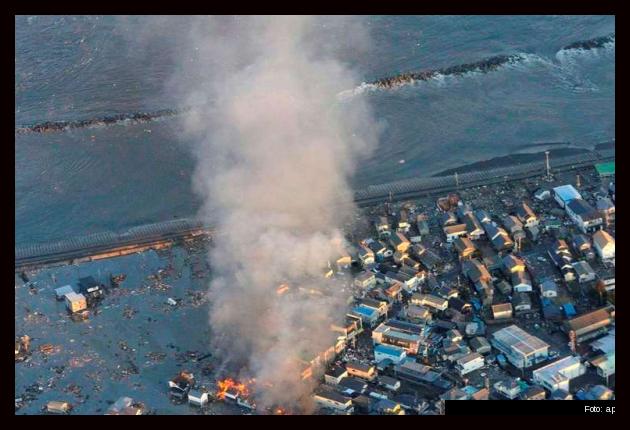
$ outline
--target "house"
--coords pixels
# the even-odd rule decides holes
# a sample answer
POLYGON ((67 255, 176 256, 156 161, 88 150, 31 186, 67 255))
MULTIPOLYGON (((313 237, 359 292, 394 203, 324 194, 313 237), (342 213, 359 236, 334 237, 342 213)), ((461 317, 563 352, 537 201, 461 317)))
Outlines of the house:
POLYGON ((441 375, 430 367, 413 361, 405 361, 394 367, 395 372, 398 377, 418 383, 429 384, 441 390, 447 390, 453 387, 453 384, 449 381, 445 380, 441 375))
POLYGON ((376 260, 375 259, 375 253, 371 249, 364 245, 361 245, 358 250, 358 254, 359 260, 360 260, 363 267, 369 266, 374 264, 376 260))
POLYGON ((364 364, 357 361, 350 361, 346 363, 346 369, 349 375, 358 377, 369 381, 373 381, 377 375, 375 367, 372 365, 364 364))
POLYGON ((376 278, 374 272, 365 271, 357 275, 354 281, 354 285, 360 288, 367 289, 371 288, 376 286, 376 278))
POLYGON ((429 228, 428 223, 426 217, 426 215, 422 214, 418 214, 417 217, 416 226, 418 231, 420 235, 428 235, 429 233, 429 228))
POLYGON ((448 307, 448 301, 440 297, 434 295, 414 293, 411 298, 410 301, 412 304, 426 306, 441 311, 445 311, 448 307))
POLYGON ((56 297, 57 300, 61 301, 65 299, 66 294, 70 293, 74 293, 74 292, 73 288, 69 285, 67 285, 54 289, 56 297))
POLYGON ((92 276, 87 276, 89 277, 80 278, 78 282, 79 284, 79 293, 83 294, 87 301, 90 306, 104 296, 104 290, 102 285, 95 280, 92 276))
POLYGON ((491 281, 492 277, 486 267, 477 259, 467 260, 463 265, 462 270, 473 283, 482 282, 487 282, 491 281))
POLYGON ((463 221, 467 228, 468 237, 472 240, 476 240, 482 237, 485 233, 480 223, 477 219, 472 212, 467 212, 463 217, 463 221))
POLYGON ((188 394, 188 401, 190 405, 201 407, 205 407, 208 403, 209 399, 208 393, 200 390, 190 390, 188 394))
POLYGON ((391 360, 392 363, 397 364, 404 360, 407 356, 405 349, 391 345, 379 344, 374 347, 375 360, 378 364, 384 360, 391 360))
POLYGON ((491 346, 485 337, 479 336, 473 338, 468 342, 472 350, 482 355, 487 354, 491 352, 491 346))
POLYGON ((471 258, 477 251, 477 249, 473 242, 467 237, 457 237, 453 242, 454 247, 457 251, 460 259, 464 259, 471 258))
POLYGON ((453 225, 450 225, 443 228, 444 233, 446 237, 446 241, 449 243, 452 243, 454 239, 458 237, 467 235, 468 231, 467 230, 466 224, 457 224, 453 225))
POLYGON ((518 271, 512 273, 511 278, 513 288, 514 292, 532 292, 532 283, 530 277, 526 271, 518 271))
POLYGON ((72 406, 69 402, 59 401, 49 401, 46 406, 46 412, 54 414, 68 414, 72 410, 72 406))
POLYGON ((586 372, 586 368, 581 362, 579 357, 571 356, 562 358, 533 371, 532 378, 535 383, 539 384, 550 391, 554 391, 560 389, 569 392, 569 384, 570 380, 582 375, 586 372))
POLYGON ((336 387, 342 394, 350 396, 357 394, 363 394, 368 387, 367 383, 357 378, 352 377, 348 376, 340 380, 336 387))
POLYGON ((592 249, 592 245, 590 240, 587 235, 582 234, 578 234, 573 237, 572 245, 575 251, 590 260, 594 258, 594 253, 592 249))
POLYGON ((502 258, 502 262, 508 274, 512 274, 518 272, 525 272, 526 267, 524 261, 520 258, 513 254, 509 254, 502 258))
POLYGON ((337 385, 341 380, 349 375, 347 369, 341 366, 333 366, 325 372, 324 379, 326 384, 333 385, 337 385))
POLYGON ((447 331, 445 340, 446 339, 447 339, 451 342, 455 343, 460 342, 464 339, 460 331, 456 329, 452 329, 447 331))
POLYGON ((606 386, 602 385, 596 385, 591 387, 587 390, 581 389, 577 392, 575 396, 577 400, 615 400, 614 392, 606 386))
POLYGON ((534 198, 535 198, 540 201, 543 201, 551 197, 551 194, 549 190, 545 189, 539 189, 534 192, 534 198))
POLYGON ((458 223, 457 215, 453 212, 449 211, 444 213, 443 213, 441 217, 441 222, 443 227, 450 226, 454 225, 458 223))
POLYGON ((512 299, 512 304, 515 311, 527 311, 531 310, 531 306, 532 304, 531 299, 528 293, 522 292, 516 292, 512 299))
POLYGON ((83 294, 71 292, 65 295, 66 303, 68 310, 72 313, 77 313, 83 311, 87 308, 87 302, 86 298, 83 294))
POLYGON ((373 253, 374 253, 376 261, 380 261, 387 257, 386 256, 388 250, 387 248, 382 242, 378 241, 373 241, 368 244, 368 246, 373 253))
POLYGON ((448 300, 448 305, 449 309, 453 310, 462 314, 467 314, 471 312, 472 312, 472 306, 471 304, 464 301, 457 297, 452 298, 448 300))
POLYGON ((447 300, 448 300, 453 297, 458 297, 459 293, 457 289, 449 286, 447 285, 442 285, 435 290, 435 293, 439 296, 447 300))
POLYGON ((599 212, 585 201, 581 199, 573 199, 565 207, 566 212, 579 229, 584 233, 592 232, 599 229, 603 223, 603 218, 599 212))
POLYGON ((539 285, 541 296, 543 297, 550 298, 557 297, 558 293, 558 287, 554 280, 550 279, 546 279, 539 285))
POLYGON ((422 326, 399 320, 391 319, 381 324, 372 331, 372 337, 374 344, 385 344, 403 347, 408 354, 417 354, 421 343, 424 338, 425 328, 422 326))
POLYGON ((584 261, 579 261, 571 263, 577 275, 578 281, 579 283, 588 282, 595 280, 596 274, 588 262, 584 261))
POLYGON ((469 373, 481 368, 485 365, 485 361, 482 355, 476 352, 472 352, 457 360, 455 366, 461 376, 469 373))
POLYGON ((615 373, 615 331, 613 328, 608 335, 594 341, 590 345, 594 353, 600 353, 590 360, 591 365, 597 369, 597 372, 601 377, 606 378, 615 373))
POLYGON ((613 318, 606 308, 602 308, 579 316, 565 322, 564 326, 565 330, 568 334, 570 339, 575 339, 576 343, 579 343, 593 338, 607 331, 608 327, 612 324, 613 318))
POLYGON ((407 210, 406 209, 402 209, 399 214, 398 222, 397 227, 397 231, 405 233, 407 233, 412 225, 409 222, 409 214, 407 210))
POLYGON ((354 307, 350 312, 350 314, 355 316, 361 319, 363 325, 370 327, 374 326, 378 320, 380 316, 378 310, 361 304, 361 305, 354 307))
POLYGON ((505 251, 513 248, 514 243, 511 239, 506 231, 492 223, 484 223, 483 225, 486 232, 488 238, 491 242, 493 246, 498 252, 505 251))
POLYGON ((376 309, 380 316, 385 316, 389 309, 389 305, 387 301, 383 300, 378 300, 367 298, 362 298, 359 302, 360 305, 370 308, 376 309))
POLYGON ((321 387, 315 391, 313 397, 314 402, 322 409, 329 409, 343 413, 352 414, 354 410, 351 398, 340 394, 330 389, 325 389, 325 387, 321 387))
POLYGON ((539 221, 537 216, 526 202, 523 202, 517 207, 516 212, 518 218, 525 226, 529 228, 538 225, 539 221))
POLYGON ((389 241, 392 247, 397 251, 402 253, 406 253, 409 248, 411 244, 409 240, 405 236, 402 232, 396 232, 390 235, 389 241))
POLYGON ((185 399, 190 391, 194 385, 194 375, 191 373, 186 371, 182 371, 174 378, 168 382, 169 390, 169 396, 177 399, 181 400, 185 399))
POLYGON ((378 384, 383 387, 390 391, 396 391, 400 388, 401 384, 402 383, 398 380, 394 378, 387 376, 383 375, 379 375, 378 380, 378 384))
POLYGON ((512 290, 512 285, 506 281, 502 279, 499 280, 494 283, 496 288, 502 295, 507 296, 511 296, 513 291, 512 290))
POLYGON ((521 400, 546 400, 546 393, 543 387, 537 386, 531 386, 522 392, 520 396, 521 400))
POLYGON ((134 402, 132 398, 123 396, 121 397, 109 407, 105 415, 143 415, 145 407, 140 403, 134 402))
POLYGON ((505 355, 508 361, 518 368, 526 368, 538 363, 547 359, 549 345, 540 339, 526 332, 516 325, 511 325, 493 333, 491 339, 491 344, 497 349, 505 355))
POLYGON ((496 383, 493 386, 496 391, 507 398, 511 400, 517 399, 522 391, 522 385, 514 378, 508 378, 507 380, 503 380, 496 383))
POLYGON ((381 399, 375 404, 374 408, 374 412, 381 415, 405 415, 405 410, 401 407, 400 403, 387 399, 381 399))
POLYGON ((381 216, 376 218, 375 223, 374 221, 375 228, 380 238, 381 237, 387 237, 391 234, 389 221, 386 216, 381 216))
POLYGON ((523 231, 523 225, 521 221, 517 217, 513 215, 508 215, 501 219, 503 225, 507 231, 511 234, 515 234, 516 232, 523 231))
POLYGON ((531 241, 535 242, 538 240, 540 233, 540 228, 537 226, 533 226, 528 228, 527 229, 527 234, 531 241))
POLYGON ((561 208, 565 208, 566 205, 571 201, 575 199, 581 199, 582 197, 576 189, 571 185, 565 185, 553 188, 554 195, 555 201, 559 204, 561 208))
POLYGON ((512 318, 513 313, 512 304, 510 303, 504 303, 492 305, 492 311, 494 319, 507 319, 512 318))
POLYGON ((486 211, 482 209, 481 210, 477 210, 474 212, 475 216, 480 223, 482 224, 486 223, 490 223, 492 221, 490 216, 487 211, 486 211))
POLYGON ((431 312, 427 307, 410 304, 403 310, 404 317, 410 321, 416 323, 424 323, 431 320, 432 316, 431 312))
POLYGON ((599 230, 593 234, 593 243, 596 251, 602 260, 609 260, 615 258, 615 239, 607 232, 603 230, 599 230))
POLYGON ((596 201, 596 208, 604 220, 608 222, 614 221, 615 217, 615 205, 612 200, 606 197, 602 197, 596 201))
POLYGON ((554 264, 558 267, 562 274, 566 282, 570 282, 575 280, 575 270, 572 265, 573 258, 568 251, 559 253, 552 249, 548 250, 548 254, 554 264))

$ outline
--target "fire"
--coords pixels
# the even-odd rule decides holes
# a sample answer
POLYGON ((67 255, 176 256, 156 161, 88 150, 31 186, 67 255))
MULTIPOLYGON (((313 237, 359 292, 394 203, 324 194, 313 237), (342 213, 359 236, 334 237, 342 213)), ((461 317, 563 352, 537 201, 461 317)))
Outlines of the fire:
POLYGON ((248 398, 249 394, 249 390, 247 386, 242 383, 238 383, 229 377, 225 379, 217 382, 218 388, 216 395, 218 399, 225 399, 226 394, 229 390, 236 391, 237 395, 240 397, 248 398))
POLYGON ((282 284, 276 289, 277 295, 282 295, 289 291, 290 287, 286 284, 282 284))
POLYGON ((288 412, 284 409, 280 407, 276 408, 274 411, 275 416, 276 415, 286 415, 287 413, 288 412))

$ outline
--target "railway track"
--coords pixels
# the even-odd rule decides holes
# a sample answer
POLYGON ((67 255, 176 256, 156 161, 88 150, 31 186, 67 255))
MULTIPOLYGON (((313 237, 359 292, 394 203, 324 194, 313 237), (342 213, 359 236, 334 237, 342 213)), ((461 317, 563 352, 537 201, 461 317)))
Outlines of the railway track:
MULTIPOLYGON (((135 227, 123 233, 106 232, 50 243, 15 247, 15 270, 19 271, 59 263, 70 263, 83 258, 121 251, 127 253, 164 243, 171 242, 198 235, 212 235, 217 233, 211 227, 190 219, 181 219, 135 227)), ((465 173, 458 176, 448 176, 412 179, 368 187, 355 192, 354 203, 360 207, 370 206, 390 199, 398 201, 422 196, 426 196, 483 185, 488 185, 524 179, 544 174, 544 165, 539 162, 534 162, 490 170, 465 173)), ((600 162, 615 161, 614 149, 554 159, 551 171, 560 172, 584 167, 600 162)))

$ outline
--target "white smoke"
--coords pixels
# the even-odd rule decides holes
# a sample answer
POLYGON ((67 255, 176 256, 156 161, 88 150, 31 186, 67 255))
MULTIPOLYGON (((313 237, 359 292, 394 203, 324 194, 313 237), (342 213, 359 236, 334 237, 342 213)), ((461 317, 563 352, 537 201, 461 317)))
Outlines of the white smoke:
POLYGON ((352 192, 348 182, 360 160, 376 146, 378 131, 367 102, 360 97, 349 103, 338 103, 337 94, 361 81, 340 57, 351 47, 341 42, 349 40, 363 50, 366 34, 355 19, 341 18, 283 16, 279 17, 225 17, 197 19, 191 25, 189 43, 193 50, 169 85, 173 88, 189 88, 184 105, 206 106, 184 117, 185 128, 198 144, 194 148, 198 161, 194 177, 195 187, 205 202, 201 214, 219 230, 209 257, 214 276, 210 286, 212 342, 228 360, 227 367, 257 379, 259 405, 293 405, 308 393, 309 386, 302 382, 300 374, 306 362, 333 345, 337 335, 329 329, 331 322, 343 320, 347 294, 339 285, 322 277, 327 261, 335 261, 344 236, 340 228, 352 212, 352 192), (290 292, 279 296, 276 291, 282 282, 290 285, 290 292))

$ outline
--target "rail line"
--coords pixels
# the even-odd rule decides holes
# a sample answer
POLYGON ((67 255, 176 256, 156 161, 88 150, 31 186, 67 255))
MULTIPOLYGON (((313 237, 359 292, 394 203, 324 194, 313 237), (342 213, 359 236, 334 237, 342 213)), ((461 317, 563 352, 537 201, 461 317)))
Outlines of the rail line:
MULTIPOLYGON (((69 264, 137 252, 153 247, 167 246, 179 240, 202 235, 211 236, 217 233, 212 227, 192 219, 180 219, 134 227, 122 233, 106 232, 73 238, 51 243, 15 246, 15 270, 20 271, 55 264, 69 264)), ((428 178, 416 178, 368 187, 355 191, 354 202, 360 207, 368 206, 391 199, 397 201, 478 186, 524 179, 544 174, 544 166, 543 162, 531 162, 508 167, 459 174, 456 179, 454 175, 428 178)), ((551 163, 552 171, 556 172, 577 169, 596 163, 615 159, 614 149, 610 149, 563 157, 556 157, 551 163)))

